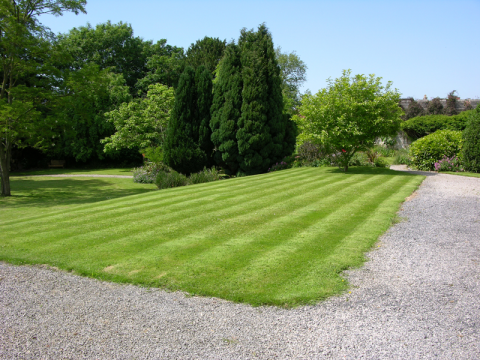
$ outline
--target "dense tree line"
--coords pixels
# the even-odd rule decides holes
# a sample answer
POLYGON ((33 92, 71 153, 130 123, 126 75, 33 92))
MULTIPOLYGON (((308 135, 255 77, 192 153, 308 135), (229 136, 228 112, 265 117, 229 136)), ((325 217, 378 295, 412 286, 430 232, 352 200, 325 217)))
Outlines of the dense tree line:
POLYGON ((75 28, 64 34, 54 35, 37 20, 44 13, 60 15, 64 12, 85 12, 85 0, 34 1, 30 0, 0 0, 0 53, 2 86, 0 90, 0 167, 2 178, 2 195, 10 195, 9 174, 12 162, 18 167, 21 159, 12 159, 12 153, 20 154, 23 148, 39 148, 47 159, 66 159, 69 166, 77 164, 119 164, 127 162, 141 162, 140 148, 158 148, 169 165, 186 174, 211 166, 223 166, 229 174, 253 174, 266 171, 268 167, 293 151, 296 133, 294 123, 289 119, 298 106, 299 85, 304 79, 305 66, 294 53, 286 54, 274 49, 271 35, 263 24, 256 31, 243 29, 237 43, 206 37, 193 43, 187 50, 168 44, 166 38, 154 43, 135 36, 131 25, 106 23, 75 28))

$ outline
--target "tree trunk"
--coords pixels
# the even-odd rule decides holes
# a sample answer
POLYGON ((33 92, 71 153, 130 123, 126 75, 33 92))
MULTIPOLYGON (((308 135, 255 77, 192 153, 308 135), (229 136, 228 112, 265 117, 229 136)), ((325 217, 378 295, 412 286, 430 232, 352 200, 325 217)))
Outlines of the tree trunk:
POLYGON ((344 172, 347 173, 348 169, 348 162, 344 167, 344 172))
POLYGON ((10 165, 10 149, 8 148, 5 150, 0 144, 0 164, 1 186, 1 196, 11 196, 10 183, 9 179, 10 171, 9 167, 10 165))

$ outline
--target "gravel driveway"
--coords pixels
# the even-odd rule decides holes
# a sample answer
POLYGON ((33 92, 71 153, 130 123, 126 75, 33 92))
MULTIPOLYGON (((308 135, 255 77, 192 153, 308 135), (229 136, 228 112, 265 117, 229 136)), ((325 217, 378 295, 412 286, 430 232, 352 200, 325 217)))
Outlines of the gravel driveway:
POLYGON ((288 310, 271 307, 256 308, 212 298, 189 297, 184 294, 97 281, 39 267, 0 265, 0 358, 51 359, 67 358, 72 359, 269 359, 273 358, 312 359, 332 358, 337 359, 480 359, 480 178, 430 174, 417 192, 404 203, 399 215, 404 220, 390 229, 368 255, 370 259, 361 269, 351 270, 347 275, 353 287, 350 292, 315 305, 288 310))

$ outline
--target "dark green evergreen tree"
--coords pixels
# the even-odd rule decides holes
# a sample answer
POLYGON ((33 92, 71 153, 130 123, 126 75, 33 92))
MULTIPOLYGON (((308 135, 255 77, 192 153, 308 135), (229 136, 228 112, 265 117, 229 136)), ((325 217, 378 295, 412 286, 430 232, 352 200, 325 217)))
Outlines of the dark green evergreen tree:
POLYGON ((215 163, 224 168, 227 174, 236 174, 238 170, 241 159, 239 156, 238 145, 236 136, 238 129, 238 124, 241 114, 243 81, 242 83, 240 55, 239 48, 234 43, 230 43, 226 48, 224 57, 220 64, 217 81, 214 88, 214 95, 213 104, 211 110, 212 116, 210 124, 212 132, 211 138, 216 150, 214 154, 215 163))
POLYGON ((189 175, 190 173, 200 171, 206 164, 207 159, 205 152, 200 149, 198 142, 200 125, 198 121, 198 116, 197 93, 195 82, 195 72, 192 67, 186 67, 184 71, 180 77, 175 96, 175 102, 167 132, 167 136, 164 151, 164 161, 175 170, 184 174, 189 175))
POLYGON ((241 50, 241 60, 243 85, 241 115, 238 124, 239 129, 237 133, 238 147, 241 159, 239 172, 247 175, 265 172, 274 163, 280 161, 286 154, 285 144, 287 144, 285 136, 288 118, 282 113, 283 107, 283 101, 281 87, 280 69, 277 63, 271 35, 265 25, 261 25, 256 32, 243 29, 239 41, 239 46, 241 50))
POLYGON ((464 141, 462 151, 463 158, 463 162, 465 170, 473 172, 480 173, 480 106, 477 105, 477 108, 470 115, 468 120, 467 125, 463 133, 463 137, 464 141))
POLYGON ((213 76, 218 63, 222 59, 226 45, 226 41, 218 38, 211 38, 207 36, 199 41, 198 39, 194 45, 193 42, 186 52, 186 60, 187 64, 195 68, 195 70, 198 66, 203 65, 210 71, 213 76))
POLYGON ((197 112, 199 128, 198 135, 198 143, 200 148, 206 155, 206 165, 209 169, 213 164, 213 149, 214 147, 211 138, 210 118, 211 119, 210 111, 213 99, 212 88, 213 85, 211 73, 205 66, 201 65, 196 69, 195 78, 197 101, 197 112))

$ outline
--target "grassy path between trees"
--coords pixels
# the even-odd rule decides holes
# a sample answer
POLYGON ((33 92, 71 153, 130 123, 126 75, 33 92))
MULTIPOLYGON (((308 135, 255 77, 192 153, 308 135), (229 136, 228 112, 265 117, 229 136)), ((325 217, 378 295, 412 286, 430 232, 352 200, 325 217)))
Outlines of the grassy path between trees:
POLYGON ((347 283, 341 278, 341 272, 350 267, 362 265, 364 254, 391 224, 401 203, 418 187, 424 177, 385 169, 353 168, 346 174, 334 168, 298 168, 260 175, 152 192, 153 185, 133 184, 130 179, 104 178, 12 178, 12 189, 17 189, 17 196, 0 200, 0 259, 14 263, 45 264, 96 278, 186 291, 193 294, 218 297, 239 302, 292 306, 314 302, 347 289, 347 283))

